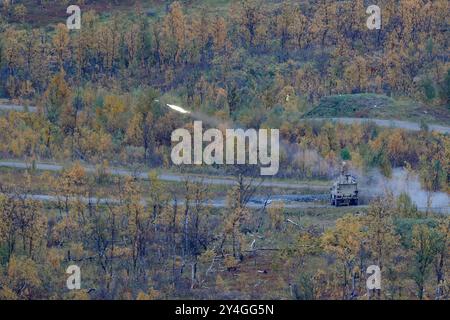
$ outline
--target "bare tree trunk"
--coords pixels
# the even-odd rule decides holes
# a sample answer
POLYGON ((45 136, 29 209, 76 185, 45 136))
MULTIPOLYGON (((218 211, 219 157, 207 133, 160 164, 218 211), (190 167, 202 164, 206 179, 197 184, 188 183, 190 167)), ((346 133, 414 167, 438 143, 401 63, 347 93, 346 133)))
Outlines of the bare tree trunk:
POLYGON ((197 262, 193 262, 191 265, 191 289, 193 289, 197 279, 197 262))

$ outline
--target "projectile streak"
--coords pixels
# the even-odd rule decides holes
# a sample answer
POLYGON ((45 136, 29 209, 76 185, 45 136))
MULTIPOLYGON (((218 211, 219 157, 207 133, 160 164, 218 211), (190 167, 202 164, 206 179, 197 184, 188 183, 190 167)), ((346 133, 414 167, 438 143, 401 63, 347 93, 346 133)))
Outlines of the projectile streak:
POLYGON ((183 114, 190 114, 190 111, 186 110, 181 107, 175 105, 167 104, 168 107, 175 111, 179 112, 183 114))

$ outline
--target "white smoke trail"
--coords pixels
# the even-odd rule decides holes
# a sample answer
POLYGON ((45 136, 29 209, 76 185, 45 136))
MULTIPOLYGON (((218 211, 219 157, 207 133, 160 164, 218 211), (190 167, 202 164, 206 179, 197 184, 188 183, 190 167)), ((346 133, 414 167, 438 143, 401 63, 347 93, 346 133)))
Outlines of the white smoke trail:
POLYGON ((190 114, 191 112, 187 110, 186 110, 183 108, 175 105, 169 104, 166 105, 173 110, 183 114, 190 114))
POLYGON ((369 192, 373 195, 381 196, 386 194, 386 192, 391 192, 396 197, 403 193, 408 194, 412 201, 420 208, 426 208, 428 205, 428 200, 431 200, 430 208, 446 208, 450 211, 450 199, 448 194, 444 192, 430 192, 422 188, 418 175, 414 173, 408 173, 408 171, 403 168, 394 168, 392 174, 392 178, 386 178, 377 170, 371 170, 367 175, 362 175, 362 179, 360 179, 360 184, 365 190, 365 192, 369 192))

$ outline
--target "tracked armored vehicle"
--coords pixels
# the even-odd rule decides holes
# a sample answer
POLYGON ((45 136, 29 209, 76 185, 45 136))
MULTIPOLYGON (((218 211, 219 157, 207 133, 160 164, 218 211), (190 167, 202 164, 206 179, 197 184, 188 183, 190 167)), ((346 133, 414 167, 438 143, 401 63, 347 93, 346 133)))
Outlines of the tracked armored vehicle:
POLYGON ((349 206, 355 206, 359 205, 358 190, 356 178, 346 172, 344 162, 342 169, 341 174, 335 181, 330 189, 330 204, 337 207, 346 205, 349 206))

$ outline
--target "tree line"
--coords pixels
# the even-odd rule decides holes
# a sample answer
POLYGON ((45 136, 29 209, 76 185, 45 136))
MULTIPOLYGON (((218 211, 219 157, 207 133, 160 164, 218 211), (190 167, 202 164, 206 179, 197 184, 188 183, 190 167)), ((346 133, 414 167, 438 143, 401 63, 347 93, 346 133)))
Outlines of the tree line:
POLYGON ((206 7, 186 13, 181 3, 176 1, 171 4, 164 16, 149 19, 139 5, 133 14, 113 12, 107 20, 94 11, 83 12, 83 28, 79 31, 71 32, 62 24, 45 28, 34 28, 21 24, 9 24, 4 18, 1 24, 1 65, 2 93, 9 97, 34 97, 44 93, 53 76, 63 70, 72 88, 90 83, 130 90, 144 83, 165 91, 174 91, 183 95, 186 100, 197 107, 205 105, 222 109, 230 116, 235 116, 237 109, 259 104, 269 110, 278 105, 286 107, 282 100, 288 92, 294 101, 304 99, 312 103, 324 95, 370 92, 409 96, 431 104, 448 104, 448 32, 446 25, 447 1, 406 0, 396 1, 379 1, 378 5, 382 8, 382 28, 378 30, 367 29, 364 1, 343 1, 321 0, 298 3, 275 4, 253 0, 231 1, 227 14, 218 15, 206 7))

